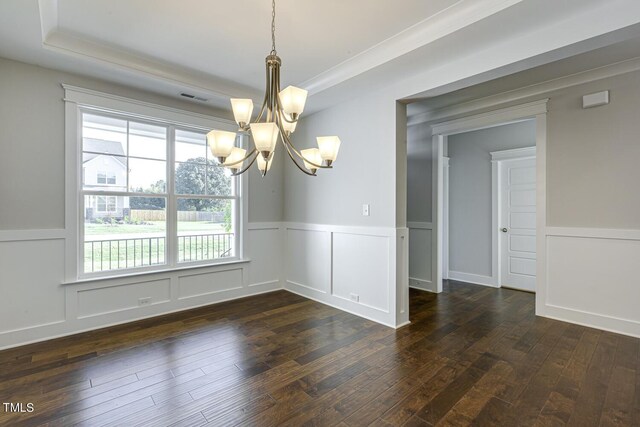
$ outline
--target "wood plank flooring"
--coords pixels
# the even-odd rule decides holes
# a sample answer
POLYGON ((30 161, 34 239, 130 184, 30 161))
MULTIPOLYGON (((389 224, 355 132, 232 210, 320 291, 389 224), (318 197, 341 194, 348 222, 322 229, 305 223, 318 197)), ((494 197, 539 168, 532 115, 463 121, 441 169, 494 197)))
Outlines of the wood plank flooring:
POLYGON ((520 426, 640 426, 640 340, 534 316, 534 296, 528 293, 449 282, 441 295, 411 290, 411 324, 397 331, 284 291, 257 296, 0 352, 0 402, 34 403, 33 413, 8 413, 0 406, 0 425, 95 426, 236 426, 431 426, 435 425, 520 426))

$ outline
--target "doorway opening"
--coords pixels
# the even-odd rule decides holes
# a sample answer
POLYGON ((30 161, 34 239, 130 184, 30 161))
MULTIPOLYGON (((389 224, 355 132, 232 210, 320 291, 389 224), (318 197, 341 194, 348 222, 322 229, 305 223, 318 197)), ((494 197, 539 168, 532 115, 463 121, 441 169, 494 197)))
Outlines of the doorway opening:
POLYGON ((545 199, 546 100, 433 125, 432 132, 435 222, 433 265, 435 265, 435 292, 441 292, 443 278, 495 287, 503 286, 532 292, 536 291, 536 279, 545 266, 540 264, 540 234, 544 233, 545 199))
POLYGON ((536 137, 535 119, 450 135, 444 143, 443 196, 443 278, 494 287, 506 287, 535 292, 535 265, 536 259, 535 234, 536 194, 535 141, 536 137))

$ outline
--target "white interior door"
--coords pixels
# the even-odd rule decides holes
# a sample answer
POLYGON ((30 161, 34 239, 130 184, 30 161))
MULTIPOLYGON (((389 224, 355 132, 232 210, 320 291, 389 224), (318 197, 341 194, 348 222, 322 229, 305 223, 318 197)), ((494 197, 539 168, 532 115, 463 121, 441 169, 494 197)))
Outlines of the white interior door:
POLYGON ((502 160, 499 165, 500 177, 499 203, 500 207, 499 223, 500 227, 500 285, 512 288, 535 292, 536 271, 536 158, 502 160))

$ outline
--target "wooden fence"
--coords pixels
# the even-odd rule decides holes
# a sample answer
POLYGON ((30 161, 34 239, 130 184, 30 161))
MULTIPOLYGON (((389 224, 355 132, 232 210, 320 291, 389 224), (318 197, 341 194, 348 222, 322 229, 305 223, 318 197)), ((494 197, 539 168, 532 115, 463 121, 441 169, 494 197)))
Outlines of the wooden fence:
MULTIPOLYGON (((183 222, 205 221, 221 223, 224 222, 224 213, 220 212, 214 212, 182 211, 178 211, 178 221, 183 222)), ((131 210, 131 219, 141 221, 166 221, 166 212, 163 210, 131 210)))

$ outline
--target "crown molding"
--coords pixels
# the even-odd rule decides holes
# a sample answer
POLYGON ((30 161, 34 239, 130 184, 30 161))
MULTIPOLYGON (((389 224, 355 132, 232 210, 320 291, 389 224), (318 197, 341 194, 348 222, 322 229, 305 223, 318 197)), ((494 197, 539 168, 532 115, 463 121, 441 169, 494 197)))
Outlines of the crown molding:
POLYGON ((640 58, 633 58, 628 60, 543 82, 528 86, 451 106, 424 112, 408 117, 407 125, 412 126, 424 123, 434 123, 454 117, 471 114, 482 109, 493 108, 514 102, 521 101, 525 99, 544 96, 552 92, 579 85, 640 70, 640 58))
POLYGON ((339 64, 302 83, 301 87, 307 89, 311 95, 321 92, 410 52, 444 37, 521 2, 522 0, 461 0, 448 8, 416 24, 339 64))

